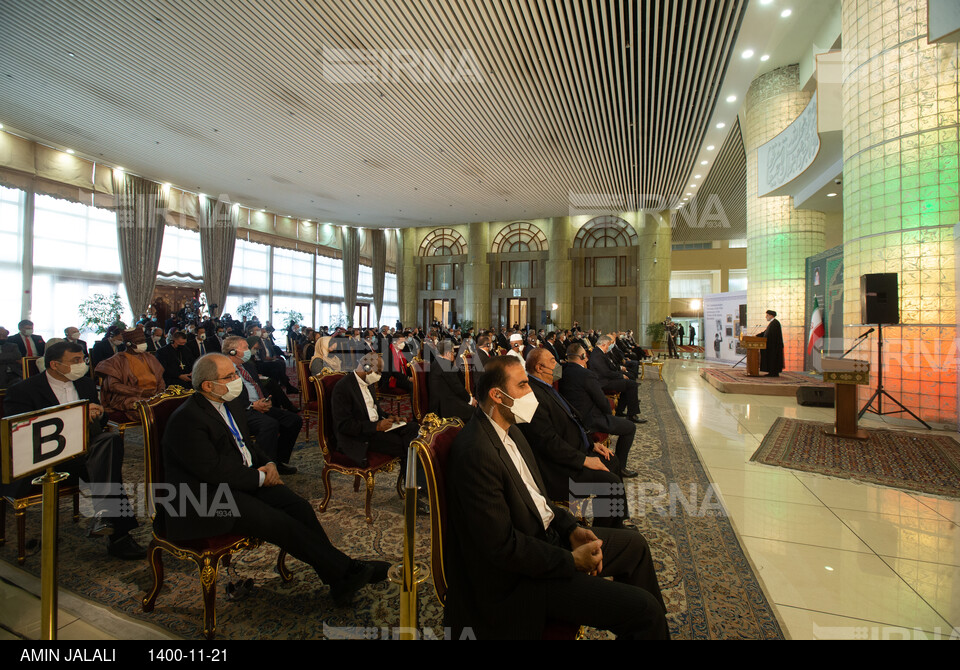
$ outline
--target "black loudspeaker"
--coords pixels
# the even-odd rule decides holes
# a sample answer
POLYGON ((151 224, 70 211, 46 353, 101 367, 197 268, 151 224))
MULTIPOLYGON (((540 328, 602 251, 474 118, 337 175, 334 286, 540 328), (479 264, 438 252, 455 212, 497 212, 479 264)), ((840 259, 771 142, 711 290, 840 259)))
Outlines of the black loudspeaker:
POLYGON ((741 304, 739 307, 739 314, 740 324, 742 328, 746 328, 747 322, 747 305, 741 304))
POLYGON ((835 391, 834 387, 823 387, 801 386, 796 390, 796 397, 798 405, 814 407, 824 407, 831 408, 835 406, 835 391))
POLYGON ((898 273, 880 273, 861 275, 861 323, 866 324, 899 324, 898 273))

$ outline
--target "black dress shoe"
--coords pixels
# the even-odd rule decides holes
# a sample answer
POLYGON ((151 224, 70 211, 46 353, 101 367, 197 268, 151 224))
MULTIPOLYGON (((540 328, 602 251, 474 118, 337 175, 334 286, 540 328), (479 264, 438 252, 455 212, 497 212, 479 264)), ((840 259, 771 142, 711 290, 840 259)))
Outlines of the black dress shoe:
POLYGON ((363 586, 369 583, 376 570, 373 564, 364 562, 356 561, 350 568, 345 576, 331 585, 331 594, 337 606, 344 606, 349 604, 356 592, 363 586))
POLYGON ((636 424, 644 424, 648 422, 648 420, 646 419, 641 418, 637 415, 630 415, 632 416, 628 417, 630 421, 636 424))
POLYGON ((147 558, 147 550, 141 547, 128 533, 115 541, 110 541, 108 545, 108 552, 111 556, 125 560, 135 560, 147 558))
POLYGON ((104 517, 102 512, 98 512, 92 520, 88 532, 88 537, 103 537, 113 535, 115 531, 115 527, 112 519, 104 517))
POLYGON ((430 515, 430 509, 429 504, 427 500, 418 496, 416 504, 417 513, 421 515, 430 515))
POLYGON ((364 563, 372 567, 373 571, 369 579, 368 583, 373 584, 381 582, 386 580, 388 576, 388 572, 391 566, 390 562, 374 560, 376 561, 364 561, 364 563))
POLYGON ((299 468, 283 463, 276 463, 277 472, 281 475, 290 475, 297 474, 299 468))
POLYGON ((622 469, 620 474, 622 478, 636 478, 640 474, 636 471, 626 469, 622 469))

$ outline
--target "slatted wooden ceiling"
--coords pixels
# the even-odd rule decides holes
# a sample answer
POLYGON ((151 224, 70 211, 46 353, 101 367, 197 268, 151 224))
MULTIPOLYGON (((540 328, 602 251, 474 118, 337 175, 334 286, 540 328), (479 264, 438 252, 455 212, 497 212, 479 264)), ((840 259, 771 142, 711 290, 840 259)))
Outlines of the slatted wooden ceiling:
POLYGON ((598 194, 632 205, 640 194, 682 194, 714 105, 747 0, 469 0, 249 0, 135 1, 26 0, 4 4, 0 42, 0 123, 31 136, 155 179, 289 215, 346 224, 395 227, 566 215, 578 194, 598 194), (446 58, 453 69, 427 67, 446 58))

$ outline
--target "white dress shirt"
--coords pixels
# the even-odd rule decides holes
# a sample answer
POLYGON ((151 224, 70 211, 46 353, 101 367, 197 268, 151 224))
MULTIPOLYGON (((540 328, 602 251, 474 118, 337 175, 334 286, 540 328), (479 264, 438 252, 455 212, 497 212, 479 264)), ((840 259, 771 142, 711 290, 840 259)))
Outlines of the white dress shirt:
POLYGON ((545 531, 549 526, 555 516, 546 499, 540 491, 530 470, 522 456, 517 445, 513 440, 490 416, 485 414, 499 437, 526 487, 540 515, 545 531))
POLYGON ((54 378, 46 372, 44 372, 46 379, 58 401, 61 404, 79 401, 80 398, 73 381, 61 381, 54 378))
POLYGON ((369 421, 379 422, 379 412, 367 383, 354 372, 355 376, 356 377, 367 408, 369 421))

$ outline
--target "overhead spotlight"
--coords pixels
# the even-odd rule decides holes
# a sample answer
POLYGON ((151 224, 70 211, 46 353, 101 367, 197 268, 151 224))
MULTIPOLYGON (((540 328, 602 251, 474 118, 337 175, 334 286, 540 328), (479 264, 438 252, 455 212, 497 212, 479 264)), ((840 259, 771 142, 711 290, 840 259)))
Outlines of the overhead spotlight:
POLYGON ((742 54, 742 58, 744 59, 748 59, 752 58, 755 54, 754 50, 750 49, 746 49, 742 54))
POLYGON ((68 154, 73 155, 75 154, 75 151, 72 149, 67 149, 64 151, 68 154))
POLYGON ((827 197, 835 197, 839 194, 835 193, 829 193, 828 192, 827 197))
POLYGON ((702 177, 702 175, 695 175, 695 179, 701 179, 702 177))
POLYGON ((3 124, 0 124, 0 129, 3 129, 3 124))
POLYGON ((696 184, 692 184, 688 187, 691 188, 697 188, 697 185, 696 184))
POLYGON ((124 168, 119 166, 118 166, 114 168, 115 173, 116 172, 124 172, 124 168))
POLYGON ((710 145, 707 147, 707 151, 713 151, 715 150, 715 146, 714 145, 710 145))
POLYGON ((736 102, 737 98, 737 96, 735 95, 731 95, 726 98, 726 102, 731 103, 736 102))
POLYGON ((708 165, 708 161, 706 160, 700 162, 701 165, 708 165))
POLYGON ((783 18, 787 18, 791 16, 792 14, 792 9, 785 9, 781 12, 780 16, 783 18))
POLYGON ((717 130, 718 129, 722 129, 726 127, 726 124, 722 122, 721 122, 716 125, 717 130))
POLYGON ((165 190, 169 190, 172 186, 172 184, 170 183, 166 183, 162 184, 162 189, 165 190))
POLYGON ((766 54, 760 57, 761 62, 765 62, 769 60, 770 59, 770 55, 768 54, 766 54))

